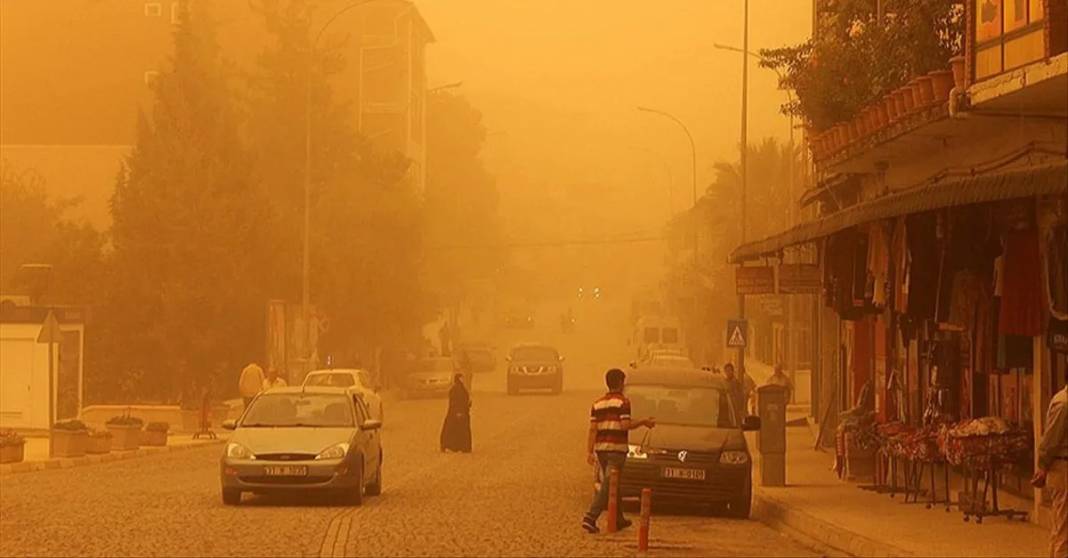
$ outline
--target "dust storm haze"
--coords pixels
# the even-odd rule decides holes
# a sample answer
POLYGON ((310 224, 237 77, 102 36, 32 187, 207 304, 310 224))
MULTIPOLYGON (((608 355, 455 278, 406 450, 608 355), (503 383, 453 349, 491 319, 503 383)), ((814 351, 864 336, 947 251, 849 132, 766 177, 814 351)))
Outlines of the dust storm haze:
POLYGON ((1068 244, 1068 0, 0 0, 0 556, 1045 556, 1063 556, 1068 543, 1064 424, 1068 274, 1059 272, 1068 244))

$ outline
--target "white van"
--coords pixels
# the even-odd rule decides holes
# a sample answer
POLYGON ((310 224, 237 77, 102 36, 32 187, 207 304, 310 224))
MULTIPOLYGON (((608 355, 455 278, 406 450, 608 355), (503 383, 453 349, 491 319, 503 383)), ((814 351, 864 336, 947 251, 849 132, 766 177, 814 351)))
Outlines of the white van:
POLYGON ((643 360, 648 357, 650 349, 670 349, 686 355, 686 346, 680 321, 676 316, 643 316, 637 320, 631 341, 637 348, 637 357, 639 361, 643 360))

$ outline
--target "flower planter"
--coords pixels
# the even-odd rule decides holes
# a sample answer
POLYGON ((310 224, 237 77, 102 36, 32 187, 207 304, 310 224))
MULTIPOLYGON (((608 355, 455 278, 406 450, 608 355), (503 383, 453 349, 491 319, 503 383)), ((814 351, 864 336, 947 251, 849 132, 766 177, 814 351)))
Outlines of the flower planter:
POLYGON ((948 70, 931 71, 928 75, 932 80, 933 93, 935 102, 940 103, 948 100, 950 92, 954 85, 952 71, 948 70))
POLYGON ((111 448, 112 438, 105 436, 89 436, 86 443, 86 453, 91 454, 106 454, 110 452, 111 448))
POLYGON ((133 450, 138 449, 140 441, 140 427, 135 425, 107 425, 108 431, 112 434, 111 445, 111 450, 133 450))
POLYGON ((963 89, 966 85, 965 64, 965 60, 964 56, 959 55, 950 58, 951 71, 952 71, 955 87, 963 89))
POLYGON ((899 89, 890 94, 897 110, 898 118, 900 120, 908 116, 908 112, 906 109, 902 90, 899 89))
POLYGON ((873 110, 877 124, 877 130, 881 131, 884 128, 889 124, 889 119, 885 103, 880 100, 874 105, 873 110))
POLYGON ((85 455, 88 438, 88 432, 84 430, 70 430, 54 429, 50 431, 51 457, 80 457, 85 455))
POLYGON ((911 86, 907 85, 899 89, 904 109, 906 115, 912 114, 916 110, 916 105, 911 86))
POLYGON ((892 124, 897 121, 897 101, 894 100, 894 93, 887 93, 885 97, 883 97, 883 106, 886 110, 886 124, 892 124))
POLYGON ((142 430, 140 433, 140 444, 143 446, 150 446, 159 447, 167 445, 168 432, 159 430, 142 430))
POLYGON ((915 78, 916 85, 914 90, 920 105, 925 108, 933 104, 934 100, 934 96, 932 80, 929 76, 922 76, 915 78))
POLYGON ((0 464, 15 463, 23 461, 24 455, 24 443, 18 443, 4 446, 0 446, 0 464))

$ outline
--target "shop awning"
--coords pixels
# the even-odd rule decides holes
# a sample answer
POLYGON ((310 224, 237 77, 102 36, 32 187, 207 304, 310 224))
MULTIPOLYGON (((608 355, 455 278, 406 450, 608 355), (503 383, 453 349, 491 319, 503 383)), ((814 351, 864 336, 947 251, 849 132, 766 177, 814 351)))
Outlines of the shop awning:
POLYGON ((776 235, 740 246, 729 257, 730 263, 738 263, 776 253, 787 247, 810 242, 856 225, 879 220, 951 207, 1044 195, 1068 193, 1068 162, 1053 165, 997 174, 972 177, 907 190, 858 204, 814 221, 801 224, 776 235))

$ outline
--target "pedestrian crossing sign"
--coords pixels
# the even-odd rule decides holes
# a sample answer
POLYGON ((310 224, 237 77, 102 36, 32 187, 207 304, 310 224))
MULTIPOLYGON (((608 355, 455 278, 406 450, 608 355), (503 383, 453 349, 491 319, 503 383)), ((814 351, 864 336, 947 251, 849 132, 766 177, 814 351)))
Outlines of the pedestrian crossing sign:
POLYGON ((743 348, 747 346, 747 322, 744 320, 728 320, 727 325, 727 346, 733 348, 743 348))

